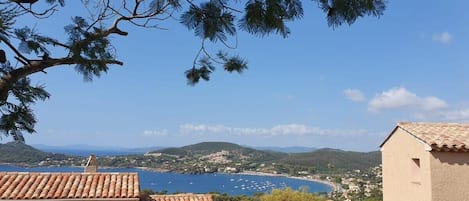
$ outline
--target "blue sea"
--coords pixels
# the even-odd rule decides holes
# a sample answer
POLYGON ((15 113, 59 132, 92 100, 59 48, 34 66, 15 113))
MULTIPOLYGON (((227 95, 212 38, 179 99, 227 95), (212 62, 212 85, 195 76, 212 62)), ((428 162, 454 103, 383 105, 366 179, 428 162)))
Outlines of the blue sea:
MULTIPOLYGON (((215 192, 225 193, 229 195, 252 195, 256 193, 269 192, 273 189, 279 188, 290 187, 294 189, 298 189, 303 186, 306 186, 310 192, 329 192, 332 190, 330 186, 320 183, 309 181, 289 178, 278 176, 260 176, 236 174, 213 174, 191 175, 171 173, 163 173, 131 168, 107 168, 105 169, 100 169, 101 172, 138 172, 139 176, 141 189, 150 189, 154 191, 159 191, 166 190, 168 193, 183 192, 202 193, 215 192)), ((76 167, 36 167, 32 168, 11 166, 7 165, 0 165, 0 171, 36 172, 82 172, 84 168, 76 167)))

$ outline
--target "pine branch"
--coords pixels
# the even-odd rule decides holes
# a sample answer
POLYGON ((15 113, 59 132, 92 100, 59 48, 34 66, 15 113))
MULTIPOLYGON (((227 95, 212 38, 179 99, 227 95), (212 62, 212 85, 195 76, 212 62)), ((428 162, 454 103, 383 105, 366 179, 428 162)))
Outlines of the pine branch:
POLYGON ((23 63, 29 63, 30 60, 28 59, 23 55, 19 52, 19 50, 14 47, 10 42, 10 41, 3 37, 0 37, 0 41, 4 42, 16 55, 18 57, 14 57, 17 58, 21 63, 25 64, 23 63))

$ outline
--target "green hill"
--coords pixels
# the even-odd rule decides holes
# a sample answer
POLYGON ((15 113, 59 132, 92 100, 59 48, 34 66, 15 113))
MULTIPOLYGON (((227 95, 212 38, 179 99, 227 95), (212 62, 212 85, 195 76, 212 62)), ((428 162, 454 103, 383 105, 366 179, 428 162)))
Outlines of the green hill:
POLYGON ((287 157, 280 160, 283 164, 284 163, 292 165, 296 165, 314 167, 318 170, 322 170, 323 171, 333 169, 342 170, 365 169, 371 167, 378 166, 381 162, 381 154, 379 151, 369 152, 361 152, 345 151, 334 149, 320 149, 315 151, 306 153, 299 153, 291 154, 287 157))
POLYGON ((181 148, 166 148, 158 150, 149 152, 152 153, 161 153, 169 155, 184 156, 188 155, 188 152, 185 150, 181 148))
POLYGON ((287 154, 278 152, 266 151, 262 151, 251 148, 244 147, 237 144, 226 142, 203 142, 195 144, 184 146, 180 148, 167 148, 150 152, 155 154, 156 152, 170 155, 176 155, 182 157, 190 157, 203 155, 207 155, 222 151, 230 151, 230 158, 237 160, 243 159, 251 161, 259 161, 257 160, 265 161, 269 161, 278 160, 287 156, 287 154))
POLYGON ((4 144, 0 144, 0 163, 12 163, 19 164, 17 163, 30 164, 36 164, 39 162, 46 160, 63 160, 67 158, 67 155, 59 154, 49 153, 41 151, 23 143, 15 142, 11 142, 4 144))
POLYGON ((196 158, 225 150, 230 152, 229 158, 234 161, 239 161, 243 160, 258 163, 269 163, 269 162, 281 164, 291 167, 313 167, 319 171, 325 171, 336 170, 338 171, 359 169, 363 170, 381 164, 381 155, 379 151, 369 152, 362 152, 346 151, 334 149, 319 149, 311 152, 299 153, 290 153, 290 154, 279 152, 255 150, 257 149, 244 147, 237 144, 225 142, 204 142, 177 148, 169 148, 156 151, 164 154, 175 155, 182 157, 196 157, 196 158))
POLYGON ((218 152, 224 150, 228 151, 239 150, 245 149, 245 148, 237 144, 226 142, 203 142, 199 143, 182 147, 181 148, 189 152, 196 153, 201 153, 201 154, 218 152))

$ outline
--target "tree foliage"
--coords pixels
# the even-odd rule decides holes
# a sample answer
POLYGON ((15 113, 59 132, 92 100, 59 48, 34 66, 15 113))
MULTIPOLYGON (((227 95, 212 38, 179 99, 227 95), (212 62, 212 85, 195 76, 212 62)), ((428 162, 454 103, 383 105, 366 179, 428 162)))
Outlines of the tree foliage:
POLYGON ((297 191, 293 190, 290 188, 286 188, 284 189, 277 189, 273 190, 271 194, 267 194, 260 196, 260 201, 312 201, 325 201, 326 199, 317 195, 306 192, 308 191, 301 190, 297 191))
MULTIPOLYGON (((44 73, 55 66, 71 66, 88 81, 107 72, 111 65, 123 65, 122 61, 116 59, 117 50, 113 47, 110 36, 127 36, 128 32, 120 28, 124 22, 138 28, 159 29, 158 23, 162 21, 171 21, 183 25, 202 41, 198 51, 185 73, 188 84, 193 85, 202 80, 208 81, 212 72, 220 65, 224 71, 241 73, 248 68, 247 61, 233 52, 238 44, 229 44, 229 39, 236 38, 239 31, 244 31, 256 36, 265 36, 276 33, 287 38, 291 32, 287 23, 303 17, 303 0, 249 0, 245 2, 236 0, 204 0, 200 1, 186 0, 80 0, 84 12, 83 16, 71 16, 71 23, 64 27, 67 36, 65 41, 56 36, 40 34, 42 22, 52 19, 57 10, 64 9, 69 1, 61 0, 0 0, 0 110, 2 114, 0 121, 0 131, 6 136, 12 135, 15 140, 23 141, 22 132, 33 133, 36 120, 31 106, 38 100, 45 100, 50 96, 41 85, 32 85, 29 76, 38 73, 44 73), (214 54, 206 49, 206 43, 216 43, 221 45, 220 51, 214 54), (22 27, 16 27, 16 19, 35 18, 32 23, 22 27)), ((312 0, 312 6, 318 6, 326 15, 327 22, 330 27, 336 27, 344 23, 351 24, 363 16, 381 16, 385 8, 385 0, 312 0)))

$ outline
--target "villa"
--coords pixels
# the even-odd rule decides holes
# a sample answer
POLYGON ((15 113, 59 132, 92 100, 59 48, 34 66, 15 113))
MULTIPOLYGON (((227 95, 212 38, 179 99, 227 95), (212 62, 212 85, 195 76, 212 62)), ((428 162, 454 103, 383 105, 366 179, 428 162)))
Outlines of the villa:
POLYGON ((445 123, 409 123, 399 123, 381 145, 383 172, 383 195, 384 201, 460 201, 469 200, 469 124, 445 123))

